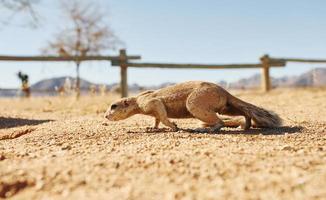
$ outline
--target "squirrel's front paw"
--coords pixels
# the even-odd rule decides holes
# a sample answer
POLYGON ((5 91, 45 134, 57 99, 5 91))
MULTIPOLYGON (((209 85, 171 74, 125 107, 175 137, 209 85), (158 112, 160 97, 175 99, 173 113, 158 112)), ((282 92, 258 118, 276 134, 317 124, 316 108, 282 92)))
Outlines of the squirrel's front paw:
POLYGON ((176 124, 176 123, 173 122, 172 124, 174 125, 171 127, 173 131, 178 131, 179 129, 176 124))
POLYGON ((249 130, 250 128, 251 127, 244 123, 240 125, 240 128, 244 130, 249 130))

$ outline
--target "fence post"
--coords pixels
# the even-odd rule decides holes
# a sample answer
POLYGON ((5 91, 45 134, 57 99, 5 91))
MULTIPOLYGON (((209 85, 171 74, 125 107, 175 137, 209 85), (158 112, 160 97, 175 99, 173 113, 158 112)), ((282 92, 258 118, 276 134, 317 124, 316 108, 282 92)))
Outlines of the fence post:
POLYGON ((128 95, 128 91, 127 74, 127 54, 125 49, 121 49, 120 52, 119 56, 120 68, 120 74, 121 78, 120 81, 121 97, 127 97, 128 95))
POLYGON ((269 69, 271 67, 270 63, 270 59, 268 55, 265 55, 260 59, 263 66, 262 68, 261 85, 264 92, 268 92, 271 88, 270 78, 269 69))

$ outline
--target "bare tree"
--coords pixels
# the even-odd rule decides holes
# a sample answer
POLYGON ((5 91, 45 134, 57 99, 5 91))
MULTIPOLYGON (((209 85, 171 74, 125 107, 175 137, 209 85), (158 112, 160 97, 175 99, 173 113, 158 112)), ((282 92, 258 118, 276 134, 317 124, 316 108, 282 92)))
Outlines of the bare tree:
POLYGON ((0 0, 0 9, 7 13, 7 16, 0 20, 1 25, 6 25, 10 24, 14 17, 18 15, 22 15, 26 18, 27 15, 29 19, 27 19, 30 26, 31 27, 37 27, 39 23, 39 18, 38 14, 35 10, 35 5, 41 0, 0 0))
POLYGON ((63 4, 62 7, 64 15, 67 19, 67 26, 65 27, 56 34, 53 41, 52 41, 43 49, 43 53, 48 54, 54 53, 63 56, 67 56, 76 57, 75 63, 76 65, 76 92, 78 98, 80 95, 80 67, 81 61, 76 58, 91 55, 98 55, 106 50, 113 49, 121 43, 107 23, 107 17, 101 13, 97 5, 91 4, 86 4, 83 2, 77 1, 73 1, 68 4, 63 4))

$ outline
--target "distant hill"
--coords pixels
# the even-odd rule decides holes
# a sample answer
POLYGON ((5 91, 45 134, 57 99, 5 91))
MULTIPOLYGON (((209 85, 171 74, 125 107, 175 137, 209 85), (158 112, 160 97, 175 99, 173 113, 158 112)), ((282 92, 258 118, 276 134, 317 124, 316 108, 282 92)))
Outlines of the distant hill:
MULTIPOLYGON (((326 68, 316 68, 314 69, 309 71, 305 73, 298 76, 287 76, 279 78, 273 78, 272 76, 271 80, 273 87, 298 87, 319 86, 326 86, 326 68)), ((255 88, 260 87, 261 81, 261 76, 260 74, 256 74, 248 78, 241 79, 238 81, 228 84, 228 88, 242 89, 251 88, 255 88)))
MULTIPOLYGON (((55 92, 55 89, 64 85, 67 78, 74 87, 76 83, 76 79, 72 77, 66 76, 68 77, 58 77, 49 79, 45 79, 38 82, 32 85, 31 86, 31 92, 40 91, 55 92)), ((81 91, 89 91, 90 88, 93 84, 97 87, 104 85, 102 84, 93 83, 91 82, 81 78, 80 81, 80 87, 81 91)), ((133 85, 129 85, 129 90, 133 92, 135 92, 145 89, 137 84, 131 84, 133 85)), ((120 86, 117 82, 113 84, 103 84, 105 85, 107 89, 112 89, 120 86)))
POLYGON ((19 90, 17 89, 1 89, 0 87, 0 97, 10 97, 17 96, 19 94, 19 90))
POLYGON ((326 84, 326 68, 317 68, 303 74, 296 78, 293 84, 291 85, 300 86, 325 86, 326 84))
MULTIPOLYGON (((76 83, 76 79, 72 77, 56 77, 58 78, 54 78, 46 79, 42 80, 32 85, 31 86, 31 90, 38 91, 55 91, 55 88, 63 86, 67 78, 68 79, 69 79, 72 85, 76 83)), ((82 79, 80 79, 80 86, 81 90, 88 90, 92 84, 93 86, 94 84, 86 80, 82 79)), ((97 85, 96 83, 95 85, 97 85)))

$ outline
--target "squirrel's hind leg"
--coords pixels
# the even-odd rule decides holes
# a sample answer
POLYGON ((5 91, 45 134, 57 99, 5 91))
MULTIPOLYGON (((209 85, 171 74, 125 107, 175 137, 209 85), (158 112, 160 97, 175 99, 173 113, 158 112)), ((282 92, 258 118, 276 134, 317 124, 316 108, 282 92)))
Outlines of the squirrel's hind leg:
POLYGON ((226 125, 224 126, 233 127, 238 123, 241 128, 245 130, 246 130, 250 129, 251 125, 251 117, 248 116, 243 112, 237 108, 233 106, 229 105, 228 105, 219 111, 221 112, 219 113, 223 114, 231 116, 244 116, 245 120, 244 122, 241 120, 235 119, 227 120, 223 120, 225 124, 226 125))
POLYGON ((225 127, 237 128, 240 127, 245 130, 246 130, 250 129, 251 125, 251 118, 245 116, 245 120, 243 120, 242 116, 237 116, 239 117, 223 117, 221 118, 223 121, 225 127))
POLYGON ((215 111, 215 108, 217 108, 225 104, 226 103, 226 99, 219 95, 214 88, 199 88, 191 93, 188 98, 186 104, 187 110, 196 118, 203 122, 203 126, 208 128, 204 128, 196 129, 196 131, 203 132, 215 132, 219 130, 224 126, 224 124, 222 120, 218 117, 215 111))

